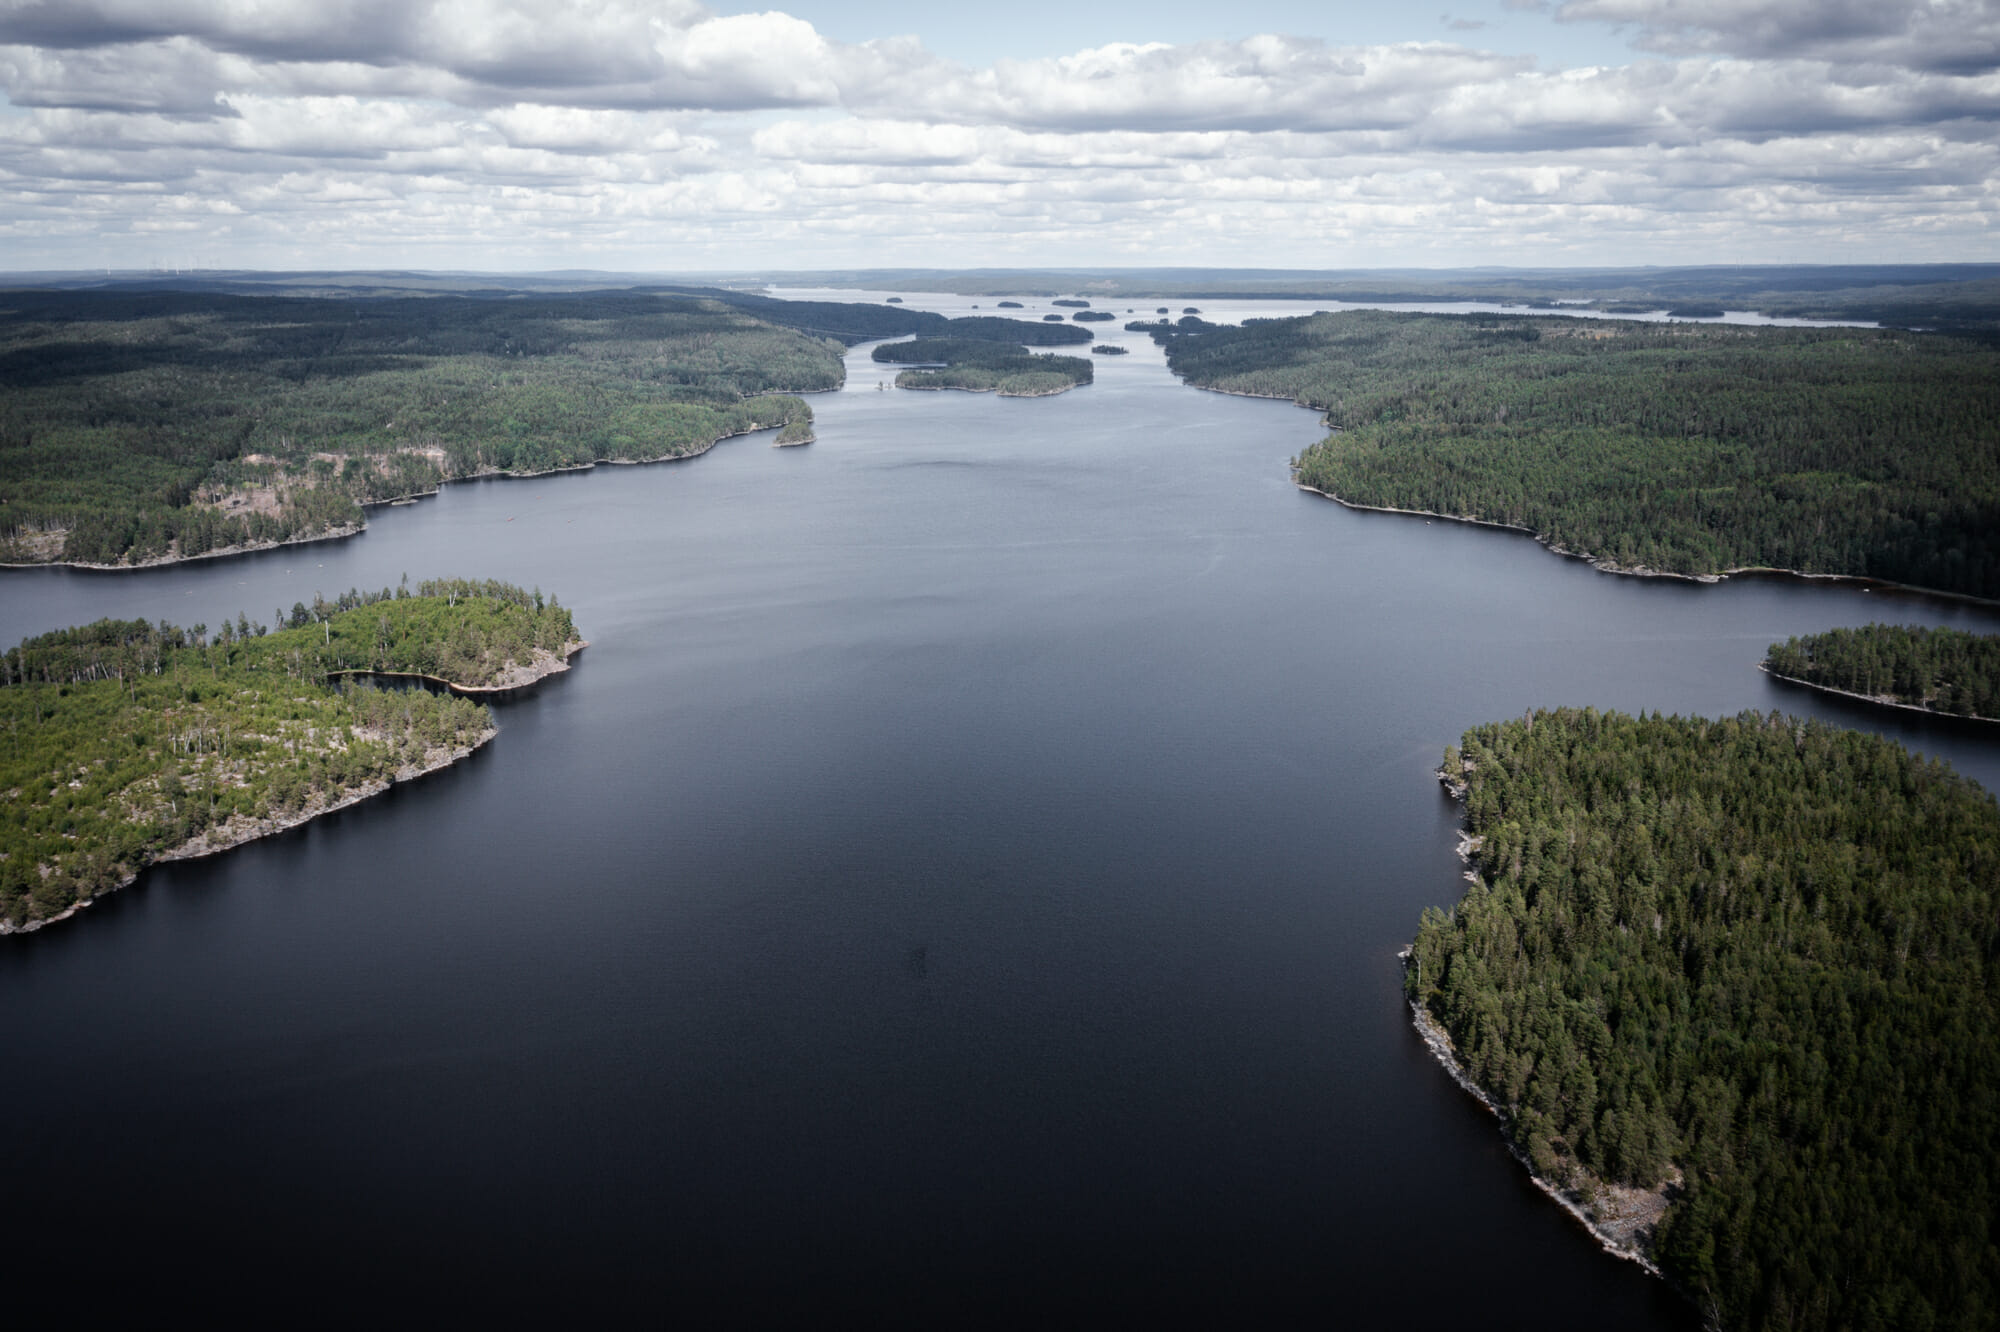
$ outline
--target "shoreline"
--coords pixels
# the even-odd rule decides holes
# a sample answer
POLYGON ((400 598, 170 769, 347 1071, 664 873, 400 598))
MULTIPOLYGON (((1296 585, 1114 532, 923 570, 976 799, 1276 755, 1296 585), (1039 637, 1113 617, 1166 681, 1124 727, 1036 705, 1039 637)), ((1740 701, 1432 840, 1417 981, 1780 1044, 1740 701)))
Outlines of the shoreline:
MULTIPOLYGON (((250 554, 325 541, 343 540, 366 531, 366 521, 359 525, 331 528, 316 534, 292 537, 281 541, 268 541, 216 548, 191 556, 155 556, 134 563, 112 564, 78 561, 0 562, 0 569, 20 569, 66 568, 92 572, 129 572, 250 554)), ((370 503, 393 503, 397 501, 371 501, 370 503)))
POLYGON ((993 393, 996 397, 1037 398, 1059 395, 1084 385, 1077 383, 1072 383, 1061 388, 1031 392, 1008 392, 997 387, 977 388, 961 385, 949 385, 933 384, 911 385, 894 384, 895 388, 905 391, 929 391, 940 392, 959 391, 971 393, 993 393))
MULTIPOLYGON (((639 459, 601 458, 578 464, 527 472, 486 469, 442 480, 436 488, 400 496, 356 502, 364 509, 375 507, 406 507, 439 494, 446 485, 485 480, 526 480, 564 473, 591 471, 601 466, 634 466, 687 461, 704 455, 724 441, 768 430, 783 430, 782 424, 726 433, 691 452, 639 459)), ((321 541, 342 540, 366 533, 366 516, 361 524, 279 541, 261 542, 218 548, 192 556, 162 555, 131 563, 113 564, 59 560, 18 563, 0 562, 0 570, 23 570, 65 568, 93 572, 124 573, 255 553, 321 541)))
MULTIPOLYGON (((148 869, 160 864, 208 857, 301 826, 317 818, 357 804, 389 790, 393 786, 445 770, 477 752, 500 734, 497 726, 490 725, 468 746, 443 746, 425 751, 423 762, 407 764, 387 778, 377 778, 348 789, 334 799, 285 814, 251 818, 239 815, 176 846, 150 857, 110 887, 90 897, 76 901, 59 913, 21 925, 0 922, 0 937, 32 933, 81 913, 95 902, 136 882, 148 869)), ((590 644, 579 639, 565 645, 561 655, 542 650, 530 666, 515 665, 511 683, 483 686, 467 685, 417 673, 400 672, 342 671, 330 675, 418 679, 437 683, 456 695, 498 698, 530 688, 542 680, 570 670, 569 660, 590 644)))
POLYGON ((2000 723, 2000 718, 1971 714, 1951 713, 1920 705, 1904 703, 1887 696, 1867 695, 1782 674, 1771 669, 1767 662, 1759 662, 1758 669, 1773 679, 1815 691, 1867 703, 1873 706, 1897 709, 1950 720, 1989 723, 2000 723))
MULTIPOLYGON (((1681 1179, 1677 1170, 1669 1181, 1656 1189, 1643 1189, 1591 1179, 1599 1202, 1587 1204, 1580 1193, 1566 1189, 1538 1173, 1532 1162, 1504 1130, 1509 1113, 1473 1079, 1458 1058, 1451 1037, 1418 1000, 1407 1000, 1416 1033, 1448 1076, 1502 1124, 1502 1145, 1524 1170, 1531 1182, 1590 1233, 1606 1253, 1638 1265, 1654 1277, 1667 1280, 1649 1253, 1647 1243, 1671 1203, 1681 1179)), ((1463 877, 1474 884, 1482 882, 1474 860, 1483 839, 1468 833, 1460 823, 1455 851, 1466 867, 1463 877)), ((1454 801, 1462 801, 1468 786, 1459 776, 1439 769, 1435 775, 1454 801)), ((1404 970, 1408 969, 1411 945, 1396 954, 1404 970)))
POLYGON ((327 672, 327 679, 357 677, 416 680, 438 686, 455 695, 466 697, 503 696, 532 686, 547 678, 570 670, 569 660, 591 644, 586 640, 575 640, 564 645, 559 653, 544 649, 537 650, 532 661, 525 665, 516 662, 500 683, 485 685, 470 685, 425 673, 354 668, 327 672))
MULTIPOLYGON (((1767 566, 1737 566, 1712 574, 1693 574, 1653 569, 1645 566, 1622 566, 1606 558, 1560 547, 1532 528, 1488 519, 1423 510, 1360 503, 1293 478, 1294 487, 1355 511, 1418 517, 1524 534, 1555 556, 1583 561, 1598 572, 1627 577, 1658 578, 1713 585, 1737 576, 1770 577, 1854 585, 1865 591, 1885 590, 1984 606, 2000 606, 2000 600, 1858 575, 1810 572, 1767 566)), ((1943 717, 1957 714, 1934 713, 1943 717)))
POLYGON ((388 779, 375 779, 343 792, 337 799, 284 814, 255 819, 234 816, 227 822, 149 858, 109 888, 73 903, 62 912, 18 926, 0 922, 0 936, 31 934, 77 915, 101 899, 134 884, 150 868, 167 863, 205 858, 302 826, 320 817, 358 804, 401 784, 447 769, 481 749, 500 733, 491 725, 468 746, 427 750, 424 763, 406 765, 388 779))
MULTIPOLYGON (((1244 398, 1286 402, 1305 410, 1318 410, 1308 403, 1290 395, 1275 393, 1260 393, 1209 385, 1197 385, 1190 386, 1202 391, 1244 398)), ((1189 382, 1183 379, 1184 385, 1189 382)), ((1320 412, 1323 418, 1326 413, 1320 412)))
MULTIPOLYGON (((1625 1238, 1592 1215, 1580 1198, 1539 1175, 1523 1152, 1503 1134, 1503 1143, 1509 1155, 1521 1166, 1533 1184, 1592 1235, 1604 1252, 1642 1267, 1652 1277, 1667 1279, 1643 1248, 1625 1238)), ((1461 1088, 1504 1125, 1507 1119, 1506 1112, 1471 1078, 1458 1059, 1448 1035, 1418 1002, 1409 1002, 1414 1030, 1449 1077, 1461 1088)), ((1605 1184, 1600 1194, 1643 1194, 1650 1192, 1605 1184)), ((1408 948, 1397 955, 1407 962, 1408 948)))

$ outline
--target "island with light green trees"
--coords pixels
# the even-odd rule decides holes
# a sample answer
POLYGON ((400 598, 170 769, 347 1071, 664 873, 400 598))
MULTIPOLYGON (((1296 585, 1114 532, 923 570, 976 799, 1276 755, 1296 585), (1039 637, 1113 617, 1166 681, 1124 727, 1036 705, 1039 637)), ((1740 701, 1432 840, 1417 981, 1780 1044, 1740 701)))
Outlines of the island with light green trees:
POLYGON ((539 593, 492 581, 439 580, 295 606, 269 626, 244 615, 215 627, 110 620, 33 637, 0 657, 0 792, 0 934, 34 929, 70 916, 155 863, 210 854, 291 827, 462 759, 495 735, 492 717, 475 696, 505 694, 562 671, 584 645, 566 608, 539 593), (379 688, 376 678, 418 680, 436 687, 379 688))

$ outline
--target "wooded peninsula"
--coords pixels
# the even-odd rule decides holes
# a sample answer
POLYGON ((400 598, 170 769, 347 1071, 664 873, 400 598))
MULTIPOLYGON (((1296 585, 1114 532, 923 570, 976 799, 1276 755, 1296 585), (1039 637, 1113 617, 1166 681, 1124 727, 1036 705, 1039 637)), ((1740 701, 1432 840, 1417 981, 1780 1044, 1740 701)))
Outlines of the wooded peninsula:
POLYGON ((1771 645, 1763 665, 1772 674, 1788 680, 1881 703, 1958 716, 2000 720, 2000 637, 1974 634, 1948 628, 1873 624, 1860 628, 1843 628, 1771 645))
POLYGON ((1424 315, 1354 311, 1226 327, 1199 321, 1137 326, 1165 344, 1169 367, 1196 386, 1293 400, 1323 410, 1335 433, 1297 459, 1298 483, 1357 506, 1404 510, 1525 528, 1556 550, 1586 556, 1609 570, 1712 577, 1747 568, 1865 577, 1984 598, 2000 598, 2000 349, 1986 341, 1885 329, 1753 327, 1487 315, 1424 315))
POLYGON ((495 734, 488 709, 460 694, 505 692, 556 673, 584 646, 566 609, 551 598, 492 581, 442 580, 296 605, 271 628, 242 615, 215 628, 110 620, 33 637, 0 658, 0 722, 8 739, 0 754, 0 933, 36 928, 125 883, 151 863, 208 854, 291 826, 462 758, 495 734), (367 681, 370 675, 423 677, 443 688, 378 689, 367 681))
POLYGON ((184 293, 15 291, 0 307, 0 563, 142 564, 349 533, 363 525, 362 505, 429 493, 448 480, 691 456, 734 434, 777 428, 780 444, 811 436, 811 409, 794 394, 835 389, 843 382, 842 340, 772 325, 704 296, 646 293, 335 298, 184 293))
POLYGON ((1427 910, 1407 959, 1406 990, 1422 1021, 1442 1031, 1454 1062, 1501 1113, 1509 1137, 1534 1171, 1647 1255, 1719 1325, 1737 1329, 1974 1329, 1991 1327, 2000 1303, 2000 1265, 1992 1235, 2000 1140, 2000 806, 1977 785, 1880 737, 1771 714, 1712 721, 1560 709, 1468 731, 1439 774, 1463 799, 1474 885, 1451 911, 1427 910))

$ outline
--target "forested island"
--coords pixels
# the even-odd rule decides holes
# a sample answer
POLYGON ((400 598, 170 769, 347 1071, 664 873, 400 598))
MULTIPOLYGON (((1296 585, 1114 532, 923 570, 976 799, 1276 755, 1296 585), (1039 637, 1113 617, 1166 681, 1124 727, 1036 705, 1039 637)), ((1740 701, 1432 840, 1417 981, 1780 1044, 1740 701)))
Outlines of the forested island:
POLYGON ((1762 667, 1770 673, 1790 681, 1875 702, 1956 716, 2000 720, 2000 636, 1975 634, 1948 628, 1873 624, 1860 628, 1843 628, 1771 645, 1762 667))
POLYGON ((1707 577, 1756 568, 1882 580, 1983 598, 2000 598, 2000 349, 1985 341, 1897 331, 1635 323, 1564 318, 1347 312, 1242 325, 1140 325, 1165 345, 1170 368, 1197 386, 1294 400, 1323 410, 1335 433, 1297 459, 1298 483, 1356 506, 1410 511, 1524 528, 1557 551, 1585 556, 1607 570, 1707 577))
POLYGON ((425 494, 449 480, 691 456, 736 433, 777 428, 781 444, 811 437, 811 411, 795 393, 835 389, 843 381, 842 342, 766 323, 696 296, 618 293, 569 296, 341 298, 152 293, 23 291, 0 296, 0 563, 132 565, 355 532, 365 504, 425 494))
POLYGON ((0 658, 0 721, 8 739, 0 754, 0 933, 37 928, 128 882, 151 863, 207 854, 295 825, 462 758, 495 734, 487 708, 460 694, 503 692, 559 672, 583 645, 567 610, 541 594, 490 581, 442 580, 296 605, 271 628, 243 616, 214 628, 108 620, 33 637, 0 658), (366 681, 371 675, 423 677, 445 688, 377 689, 366 681))
POLYGON ((1720 1326, 1733 1329, 1990 1328, 2000 1304, 2000 1256, 1991 1234, 2000 1151, 2000 806, 1974 783, 1883 738, 1773 714, 1721 720, 1548 711, 1468 731, 1439 774, 1463 801, 1473 886, 1450 911, 1427 910, 1407 957, 1406 992, 1435 1046, 1491 1103, 1532 1171, 1590 1215, 1610 1240, 1650 1258, 1720 1326))
POLYGON ((901 389, 955 389, 978 392, 992 391, 1001 396, 1046 396, 1094 381, 1093 363, 1081 357, 1030 354, 1024 346, 976 338, 951 338, 925 338, 878 345, 871 354, 877 362, 915 366, 898 374, 894 383, 901 389))

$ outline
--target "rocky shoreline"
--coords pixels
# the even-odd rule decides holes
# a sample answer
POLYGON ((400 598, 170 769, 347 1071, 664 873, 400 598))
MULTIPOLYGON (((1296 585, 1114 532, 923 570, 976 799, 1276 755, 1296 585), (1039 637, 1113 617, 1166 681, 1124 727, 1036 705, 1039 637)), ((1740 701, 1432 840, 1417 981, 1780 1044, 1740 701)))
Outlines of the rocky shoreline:
POLYGON ((1432 511, 1363 504, 1293 479, 1298 489, 1334 502, 1352 511, 1386 513, 1502 530, 1527 535, 1554 555, 1583 561, 1599 572, 1624 576, 1672 579, 1713 585, 1735 576, 1768 576, 1853 585, 1868 590, 1889 590, 1980 605, 2000 605, 1998 600, 1856 575, 1807 572, 1768 566, 1738 566, 1711 574, 1692 574, 1652 569, 1646 566, 1623 566, 1609 559, 1561 547, 1533 529, 1509 523, 1432 511))
MULTIPOLYGON (((1565 1188, 1537 1172, 1529 1158, 1508 1138, 1506 1148, 1527 1172, 1534 1184, 1588 1230, 1606 1252, 1640 1266, 1653 1276, 1664 1277, 1651 1255, 1651 1240, 1678 1190, 1679 1174, 1655 1189, 1643 1189, 1591 1179, 1588 1199, 1581 1190, 1565 1188)), ((1479 1086, 1459 1059, 1450 1036, 1419 1001, 1410 1002, 1413 1025, 1428 1049, 1453 1080, 1505 1125, 1508 1111, 1479 1086)), ((1482 840, 1461 830, 1456 851, 1467 867, 1464 877, 1473 882, 1480 882, 1475 860, 1482 840)), ((1467 788, 1462 775, 1440 769, 1435 775, 1454 799, 1463 799, 1467 788)), ((1406 968, 1412 951, 1406 947, 1397 955, 1406 968)))
POLYGON ((1962 721, 2000 723, 2000 718, 1969 713, 1965 714, 1953 713, 1916 704, 1903 703, 1888 695, 1867 695, 1782 674, 1771 669, 1767 663, 1760 661, 1758 669, 1774 679, 1819 692, 1864 702, 1876 706, 1914 712, 1929 716, 1962 721))
POLYGON ((569 659, 590 645, 586 640, 575 640, 565 645, 560 653, 537 648, 528 664, 513 662, 490 684, 471 685, 419 672, 388 671, 359 668, 328 673, 329 677, 396 679, 416 680, 442 688, 456 695, 473 697, 506 695, 531 686, 543 679, 570 670, 569 659))
POLYGON ((365 524, 333 527, 318 533, 293 537, 280 541, 263 541, 220 547, 191 556, 161 555, 130 563, 112 564, 94 562, 61 560, 26 562, 0 563, 0 569, 70 568, 89 571, 120 572, 154 568, 233 556, 351 537, 365 530, 365 524))
MULTIPOLYGON (((255 542, 213 549, 194 556, 161 555, 134 562, 117 564, 60 560, 0 563, 0 569, 67 568, 107 572, 124 572, 252 553, 313 542, 346 539, 366 531, 365 523, 331 528, 323 532, 276 541, 255 542)), ((442 486, 476 480, 525 480, 563 473, 588 471, 604 465, 647 465, 685 461, 702 456, 726 440, 767 430, 782 430, 783 426, 768 426, 722 434, 701 447, 688 452, 641 459, 605 458, 575 465, 524 472, 484 469, 444 480, 437 488, 405 495, 360 502, 363 508, 408 505, 437 494, 442 486)), ((791 442, 798 444, 811 443, 811 438, 791 442)))
MULTIPOLYGON (((1656 1278, 1664 1276, 1650 1256, 1649 1241, 1670 1202, 1674 1187, 1646 1190, 1595 1182, 1595 1199, 1587 1203, 1579 1192, 1565 1189, 1537 1174, 1525 1154, 1508 1140, 1508 1152, 1524 1167, 1535 1186, 1588 1230, 1607 1253, 1637 1264, 1656 1278)), ((1507 1113, 1473 1080, 1458 1059, 1449 1036, 1417 1002, 1410 1005, 1414 1027, 1433 1056, 1455 1082, 1504 1124, 1507 1113)))
MULTIPOLYGON (((498 735, 498 729, 489 725, 470 745, 429 749, 421 762, 406 764, 388 779, 373 779, 328 798, 311 801, 291 813, 255 818, 238 815, 177 846, 150 857, 107 890, 74 903, 59 913, 20 925, 0 920, 0 936, 32 933, 78 914, 100 898, 130 885, 152 865, 213 856, 258 839, 280 833, 381 794, 395 784, 410 781, 443 770, 470 756, 498 735)), ((497 684, 471 685, 413 673, 352 671, 337 673, 349 676, 372 675, 388 678, 419 679, 445 687, 455 694, 499 696, 527 688, 545 678, 570 670, 569 659, 589 645, 581 640, 566 644, 561 654, 539 649, 530 665, 513 664, 497 684)))
POLYGON ((17 926, 0 920, 0 935, 29 934, 73 917, 112 892, 128 887, 153 865, 213 856, 266 836, 275 835, 381 794, 396 783, 410 781, 449 767, 476 752, 498 734, 497 728, 489 727, 467 746, 428 750, 423 763, 404 765, 391 779, 376 779, 342 792, 338 798, 312 802, 291 813, 255 819, 239 815, 149 859, 105 891, 74 903, 60 913, 17 926))

